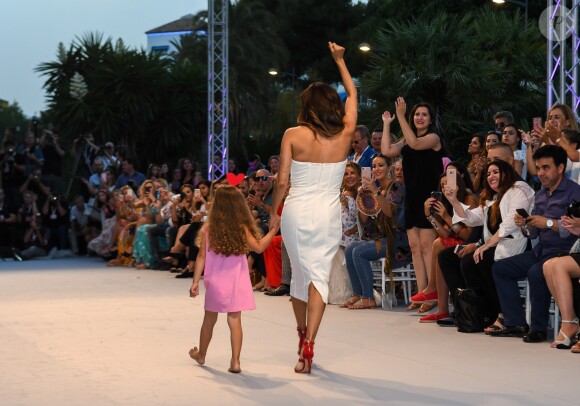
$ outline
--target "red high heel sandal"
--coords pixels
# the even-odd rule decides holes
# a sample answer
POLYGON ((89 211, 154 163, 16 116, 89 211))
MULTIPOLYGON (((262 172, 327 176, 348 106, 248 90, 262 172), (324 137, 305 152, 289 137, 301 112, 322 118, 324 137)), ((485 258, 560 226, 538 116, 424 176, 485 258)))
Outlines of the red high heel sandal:
POLYGON ((303 363, 302 369, 295 367, 295 373, 306 373, 310 374, 312 366, 312 361, 314 354, 313 348, 315 343, 314 341, 306 340, 305 338, 302 351, 302 355, 299 360, 299 363, 303 363))
POLYGON ((298 326, 297 328, 298 333, 299 337, 298 350, 298 356, 299 354, 300 356, 303 344, 303 343, 306 337, 306 330, 301 330, 298 326))

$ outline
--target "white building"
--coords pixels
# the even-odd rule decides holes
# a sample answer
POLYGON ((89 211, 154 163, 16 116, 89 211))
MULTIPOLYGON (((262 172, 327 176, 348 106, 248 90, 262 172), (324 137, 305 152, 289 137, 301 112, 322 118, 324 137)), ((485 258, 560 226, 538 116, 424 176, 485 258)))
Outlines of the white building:
POLYGON ((191 14, 188 14, 176 20, 146 32, 147 38, 147 50, 151 53, 170 54, 176 51, 176 49, 173 43, 179 43, 181 36, 190 34, 207 35, 206 31, 200 28, 201 21, 191 14))

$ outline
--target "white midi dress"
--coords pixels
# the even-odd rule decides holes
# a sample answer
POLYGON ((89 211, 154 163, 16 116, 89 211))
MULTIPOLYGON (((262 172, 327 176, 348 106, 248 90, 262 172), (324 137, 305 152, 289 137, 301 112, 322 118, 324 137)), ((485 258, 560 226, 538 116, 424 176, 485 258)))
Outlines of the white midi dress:
POLYGON ((346 160, 341 162, 331 163, 320 163, 302 162, 291 160, 291 186, 289 194, 285 201, 281 224, 282 236, 291 262, 292 274, 290 292, 291 296, 303 301, 307 301, 309 286, 311 282, 320 294, 324 302, 328 304, 328 285, 333 259, 340 245, 342 233, 341 212, 339 197, 346 164, 346 160))

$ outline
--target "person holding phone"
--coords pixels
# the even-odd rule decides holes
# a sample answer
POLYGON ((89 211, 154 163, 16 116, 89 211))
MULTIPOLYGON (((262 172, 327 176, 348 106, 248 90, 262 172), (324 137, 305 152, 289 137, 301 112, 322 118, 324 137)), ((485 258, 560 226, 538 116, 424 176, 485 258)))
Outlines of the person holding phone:
POLYGON ((473 186, 473 193, 479 193, 482 186, 483 172, 483 168, 487 162, 486 153, 485 139, 483 135, 473 135, 470 143, 468 147, 468 152, 471 156, 471 159, 467 166, 467 170, 471 179, 473 186))
POLYGON ((453 293, 458 288, 469 288, 482 292, 485 300, 485 308, 481 310, 492 320, 499 315, 495 328, 499 330, 502 326, 501 309, 492 274, 492 266, 496 261, 522 253, 526 249, 527 239, 515 223, 514 218, 517 209, 523 208, 528 211, 532 208, 534 197, 534 191, 524 182, 519 181, 515 170, 505 161, 497 160, 488 165, 483 190, 477 208, 468 208, 458 199, 457 188, 453 189, 447 186, 444 189, 444 194, 452 205, 454 213, 452 220, 453 224, 461 222, 469 226, 483 226, 483 238, 476 245, 473 255, 464 256, 461 260, 459 266, 445 267, 441 269, 448 287, 453 293))
MULTIPOLYGON (((418 313, 425 313, 438 306, 437 312, 421 317, 418 322, 425 323, 432 323, 449 317, 449 310, 448 306, 449 292, 438 263, 438 256, 444 249, 463 244, 471 234, 471 228, 461 222, 454 224, 452 220, 453 208, 445 196, 439 201, 435 197, 431 197, 424 202, 424 213, 439 236, 434 242, 431 264, 431 273, 427 287, 422 291, 410 298, 413 303, 421 303, 418 313)), ((457 177, 457 169, 452 161, 448 166, 445 174, 441 176, 439 191, 443 191, 447 187, 457 191, 458 200, 469 208, 477 206, 477 197, 467 189, 461 176, 457 177)))
POLYGON ((432 256, 432 245, 437 236, 431 225, 423 214, 423 204, 433 190, 437 189, 440 175, 444 172, 442 158, 448 155, 442 139, 435 133, 436 123, 435 109, 429 103, 418 103, 411 110, 408 120, 405 116, 407 109, 406 103, 403 97, 398 97, 395 103, 396 115, 403 134, 403 139, 393 144, 391 142, 391 124, 395 119, 388 110, 382 114, 383 124, 383 133, 381 149, 382 153, 388 157, 393 158, 401 155, 403 159, 403 171, 406 184, 405 191, 405 226, 408 238, 419 292, 426 288, 432 256))

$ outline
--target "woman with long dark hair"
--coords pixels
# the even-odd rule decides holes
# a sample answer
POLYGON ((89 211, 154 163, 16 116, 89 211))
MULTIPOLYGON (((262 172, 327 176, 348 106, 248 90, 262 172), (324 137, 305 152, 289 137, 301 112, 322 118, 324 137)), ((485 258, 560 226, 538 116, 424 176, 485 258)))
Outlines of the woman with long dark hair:
POLYGON ((342 233, 339 195, 345 169, 346 161, 357 119, 357 92, 344 60, 344 48, 330 41, 328 46, 342 78, 347 97, 344 105, 335 89, 326 84, 318 82, 311 84, 301 95, 301 107, 298 119, 298 126, 288 129, 281 140, 280 165, 270 215, 270 222, 274 224, 279 218, 278 210, 288 186, 291 172, 292 181, 289 194, 285 201, 281 227, 284 241, 289 255, 292 268, 291 297, 299 335, 299 360, 295 367, 297 373, 310 373, 314 353, 313 346, 328 299, 328 284, 333 258, 338 250, 342 233))

